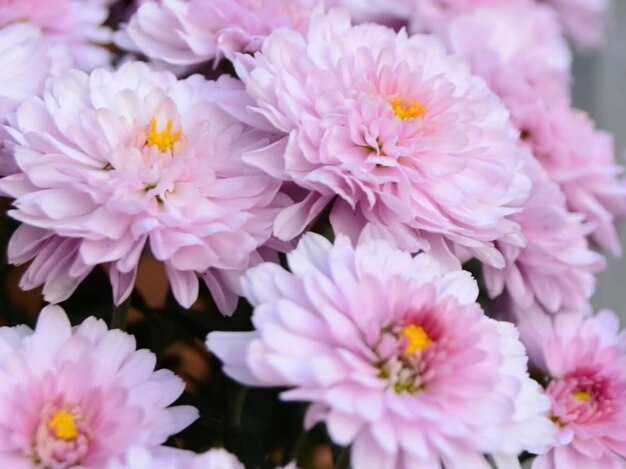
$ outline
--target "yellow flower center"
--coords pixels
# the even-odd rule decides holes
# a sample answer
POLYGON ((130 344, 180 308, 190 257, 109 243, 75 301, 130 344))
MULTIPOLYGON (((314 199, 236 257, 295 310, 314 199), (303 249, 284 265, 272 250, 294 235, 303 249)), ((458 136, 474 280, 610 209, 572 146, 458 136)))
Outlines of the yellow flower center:
POLYGON ((182 126, 176 133, 172 133, 173 125, 173 120, 169 119, 166 125, 166 129, 160 132, 157 131, 157 122, 155 117, 153 117, 150 122, 150 127, 147 139, 146 144, 151 146, 155 144, 162 153, 168 150, 172 151, 175 143, 179 141, 182 135, 182 126))
POLYGON ((590 400, 591 398, 591 394, 589 393, 590 392, 577 390, 573 394, 576 399, 580 401, 586 402, 590 400))
POLYGON ((57 438, 65 440, 73 440, 79 435, 75 423, 74 416, 66 411, 60 410, 48 421, 48 427, 55 430, 56 436, 57 438))
POLYGON ((390 103, 395 114, 402 120, 412 120, 418 118, 423 117, 426 112, 426 108, 418 101, 415 101, 407 105, 399 98, 395 98, 390 103))
POLYGON ((408 355, 423 351, 431 345, 432 340, 421 326, 418 326, 411 324, 403 328, 402 333, 403 336, 408 339, 405 352, 408 355))

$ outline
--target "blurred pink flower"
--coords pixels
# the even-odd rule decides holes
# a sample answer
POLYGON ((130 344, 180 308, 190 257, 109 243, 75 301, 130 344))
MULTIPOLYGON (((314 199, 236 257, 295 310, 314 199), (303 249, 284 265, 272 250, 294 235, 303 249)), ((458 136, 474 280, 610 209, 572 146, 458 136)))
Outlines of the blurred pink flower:
POLYGON ((327 7, 341 7, 347 9, 350 13, 351 19, 355 23, 373 22, 396 27, 406 25, 411 17, 416 4, 416 0, 325 0, 324 3, 327 7))
POLYGON ((586 317, 580 314, 563 314, 555 316, 547 316, 539 311, 528 311, 520 317, 520 331, 527 348, 532 363, 545 375, 546 391, 552 402, 550 416, 558 433, 553 449, 537 458, 532 467, 538 469, 582 468, 589 469, 622 469, 626 462, 626 430, 624 426, 626 419, 626 335, 618 332, 619 320, 613 312, 603 311, 594 316, 586 317))
POLYGON ((437 35, 443 39, 450 51, 470 61, 475 72, 486 79, 490 83, 496 79, 512 81, 516 85, 519 80, 531 81, 536 92, 551 93, 554 86, 566 93, 571 73, 572 55, 564 38, 556 16, 553 10, 545 5, 525 2, 517 2, 512 4, 496 5, 471 9, 449 19, 437 29, 437 35), (493 74, 507 75, 505 77, 494 77, 493 74))
POLYGON ((604 42, 605 36, 605 30, 612 4, 612 0, 544 0, 556 10, 568 36, 574 43, 577 46, 583 49, 594 48, 600 46, 604 42))
POLYGON ((552 423, 543 415, 550 403, 527 373, 525 352, 514 325, 487 318, 476 302, 478 287, 467 271, 443 272, 435 259, 425 253, 414 257, 382 240, 365 241, 354 249, 346 237, 339 235, 334 245, 319 235, 306 233, 288 257, 290 273, 278 265, 266 263, 249 270, 242 281, 245 295, 255 308, 252 319, 255 332, 211 332, 206 346, 224 362, 224 371, 233 378, 250 385, 291 387, 280 395, 285 400, 312 402, 305 423, 308 428, 323 420, 333 441, 341 445, 352 445, 351 461, 355 469, 439 467, 490 468, 482 453, 516 455, 527 448, 539 452, 553 437, 552 423))
POLYGON ((536 157, 547 171, 551 179, 558 183, 566 197, 569 209, 584 214, 593 225, 592 237, 595 242, 617 254, 621 254, 621 244, 614 224, 616 218, 626 216, 626 181, 622 176, 623 168, 615 162, 613 137, 609 133, 597 130, 593 122, 586 113, 576 110, 565 104, 561 105, 549 103, 545 104, 540 117, 529 114, 523 103, 516 102, 515 107, 511 106, 514 119, 520 123, 536 157))
MULTIPOLYGON (((513 6, 526 6, 534 4, 534 0, 414 0, 413 14, 411 24, 412 31, 417 32, 431 32, 438 29, 444 25, 457 15, 483 7, 506 8, 513 6)), ((516 33, 511 31, 513 35, 516 33)))
POLYGON ((108 16, 108 9, 91 2, 80 0, 0 0, 0 28, 14 22, 28 22, 40 27, 44 37, 52 43, 65 45, 74 58, 76 67, 85 70, 90 70, 108 63, 112 54, 103 46, 111 40, 111 32, 109 28, 102 26, 108 16))
POLYGON ((274 227, 276 237, 286 240, 294 238, 335 198, 335 210, 345 210, 346 205, 359 217, 383 227, 393 234, 400 246, 413 252, 428 245, 424 239, 429 233, 468 247, 485 261, 502 267, 504 262, 492 242, 504 236, 514 236, 520 228, 506 217, 518 211, 528 194, 530 182, 519 172, 518 135, 509 122, 506 109, 481 79, 472 76, 464 63, 445 53, 441 44, 434 38, 418 35, 410 37, 403 31, 398 34, 388 28, 371 24, 352 27, 345 10, 332 10, 327 16, 319 13, 312 16, 308 37, 286 29, 277 30, 265 40, 262 51, 253 56, 239 55, 236 68, 249 93, 256 101, 255 111, 266 118, 270 130, 281 133, 281 139, 264 148, 245 154, 245 160, 276 178, 294 183, 311 193, 279 215, 274 227))
POLYGON ((484 278, 490 296, 495 297, 502 293, 505 288, 517 304, 523 309, 530 308, 534 301, 538 302, 548 311, 553 313, 565 310, 569 311, 582 309, 595 290, 595 278, 593 273, 603 269, 606 263, 602 256, 590 250, 586 238, 590 230, 585 224, 582 216, 567 211, 565 198, 557 185, 549 179, 546 173, 529 154, 525 171, 533 183, 533 187, 521 213, 514 215, 513 219, 519 223, 526 243, 521 247, 498 241, 498 246, 507 261, 506 268, 498 270, 484 264, 484 278))
POLYGON ((178 433, 197 418, 197 410, 188 406, 167 407, 183 392, 184 382, 168 370, 155 371, 156 357, 148 350, 136 350, 135 338, 119 330, 108 331, 103 321, 90 317, 73 330, 64 311, 54 305, 43 309, 34 332, 26 326, 0 329, 0 375, 3 383, 0 389, 0 467, 23 468, 40 467, 62 469, 79 466, 88 469, 102 468, 109 457, 124 453, 131 445, 143 445, 153 448, 164 443, 169 436, 178 433))
POLYGON ((106 466, 106 469, 245 469, 244 465, 240 463, 236 457, 232 454, 223 449, 213 449, 201 454, 195 454, 189 451, 161 447, 154 450, 148 449, 144 447, 132 447, 124 456, 111 459, 106 466))
POLYGON ((236 52, 249 52, 258 50, 264 37, 274 29, 283 26, 305 31, 314 0, 189 0, 151 0, 143 2, 126 27, 116 34, 116 42, 124 48, 138 51, 153 59, 157 59, 173 65, 191 65, 225 57, 231 60, 236 52))
MULTIPOLYGON (((4 124, 8 115, 15 110, 22 101, 34 95, 39 95, 43 90, 45 81, 49 75, 55 75, 71 66, 71 58, 65 48, 61 46, 52 47, 42 35, 40 29, 34 25, 23 23, 16 23, 0 28, 0 125, 4 124)), ((12 174, 18 170, 9 148, 4 148, 5 131, 0 127, 0 175, 12 174)))
MULTIPOLYGON (((35 97, 21 104, 8 131, 15 141, 15 160, 22 171, 0 181, 0 190, 16 199, 10 215, 24 223, 14 234, 8 250, 9 261, 19 264, 35 258, 22 280, 23 289, 44 284, 44 297, 52 303, 66 299, 94 266, 108 262, 116 305, 131 294, 141 254, 147 243, 153 256, 164 263, 174 295, 183 306, 191 306, 198 294, 197 273, 207 272, 209 286, 218 300, 224 296, 219 281, 209 268, 228 275, 249 267, 251 258, 261 260, 255 251, 270 238, 273 220, 285 202, 276 196, 281 183, 244 164, 240 153, 267 144, 266 134, 250 128, 234 115, 244 118, 248 99, 239 81, 226 76, 213 83, 197 75, 178 82, 169 72, 155 72, 143 63, 127 63, 114 73, 99 69, 89 75, 73 70, 49 81, 43 100, 35 97)), ((226 299, 217 302, 225 314, 235 303, 226 299)))
POLYGON ((483 77, 508 108, 513 123, 520 129, 522 140, 530 145, 531 150, 554 182, 558 183, 566 197, 569 210, 583 214, 593 225, 591 236, 597 243, 617 254, 622 251, 614 225, 615 217, 626 215, 626 183, 619 176, 623 170, 615 162, 611 135, 595 129, 593 123, 584 113, 572 109, 567 91, 569 56, 548 9, 540 7, 513 12, 479 10, 451 21, 441 33, 451 51, 469 60, 475 73, 483 77))

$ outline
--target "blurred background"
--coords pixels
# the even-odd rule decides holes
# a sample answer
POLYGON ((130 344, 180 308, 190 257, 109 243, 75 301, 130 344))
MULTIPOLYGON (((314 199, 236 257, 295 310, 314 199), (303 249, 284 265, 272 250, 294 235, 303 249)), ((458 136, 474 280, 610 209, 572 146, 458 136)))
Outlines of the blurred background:
MULTIPOLYGON (((574 69, 574 102, 576 106, 587 111, 596 122, 599 128, 611 132, 615 137, 616 160, 626 167, 625 153, 626 149, 626 26, 626 0, 614 0, 614 12, 606 46, 599 51, 583 54, 576 58, 574 69)), ((622 325, 626 325, 626 257, 612 258, 608 254, 607 259, 609 263, 608 269, 599 275, 597 291, 593 299, 594 307, 613 309, 621 315, 622 325)), ((626 225, 622 222, 620 229, 622 244, 626 252, 626 225)))

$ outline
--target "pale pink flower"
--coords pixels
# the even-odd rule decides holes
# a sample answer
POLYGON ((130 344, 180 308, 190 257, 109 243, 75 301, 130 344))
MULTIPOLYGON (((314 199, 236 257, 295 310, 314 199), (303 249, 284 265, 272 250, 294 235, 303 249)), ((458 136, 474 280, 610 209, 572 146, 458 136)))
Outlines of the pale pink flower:
POLYGON ((520 224, 526 243, 521 247, 501 242, 497 242, 507 262, 504 269, 496 269, 484 264, 484 278, 490 296, 495 297, 502 293, 505 288, 517 305, 523 309, 530 308, 535 300, 546 310, 553 313, 563 310, 580 310, 587 302, 595 290, 595 278, 593 274, 606 266, 602 256, 589 249, 586 237, 590 230, 580 214, 568 212, 564 195, 535 160, 529 155, 525 170, 534 185, 522 212, 512 217, 520 224))
POLYGON ((626 370, 626 336, 618 332, 619 320, 613 312, 603 311, 594 316, 567 313, 548 317, 540 311, 526 311, 520 318, 520 330, 532 363, 545 377, 546 392, 552 401, 550 416, 558 433, 553 449, 537 458, 532 467, 538 469, 584 468, 589 469, 622 469, 626 462, 626 370))
POLYGON ((243 163, 241 153, 268 143, 265 134, 242 123, 248 99, 239 81, 226 76, 214 83, 197 75, 178 82, 170 72, 155 72, 143 63, 127 63, 114 73, 100 69, 89 75, 73 70, 49 81, 43 100, 35 97, 21 104, 8 131, 15 141, 15 160, 22 171, 0 181, 0 190, 16 199, 10 215, 23 222, 12 238, 8 251, 9 261, 19 264, 35 258, 22 280, 23 289, 44 284, 44 298, 53 303, 67 298, 95 265, 109 262, 115 302, 119 304, 131 293, 143 248, 148 245, 153 256, 164 263, 174 295, 183 306, 190 306, 198 296, 198 273, 207 273, 207 282, 223 312, 230 313, 234 304, 219 288, 227 279, 261 258, 255 251, 270 238, 273 219, 284 203, 276 197, 280 183, 243 163))
POLYGON ((529 144, 535 158, 539 160, 551 179, 558 184, 565 195, 569 210, 583 214, 593 224, 592 239, 617 254, 621 252, 621 246, 614 225, 615 218, 626 214, 626 183, 619 176, 623 170, 615 162, 611 135, 595 129, 593 123, 584 113, 572 109, 567 92, 567 77, 568 55, 548 10, 540 8, 528 9, 525 16, 521 11, 511 17, 501 12, 468 14, 451 21, 441 33, 451 51, 469 60, 473 71, 484 78, 493 90, 503 101, 510 112, 513 124, 520 129, 522 139, 529 144), (502 34, 489 35, 490 31, 499 31, 499 27, 487 27, 488 23, 502 25, 502 34), (524 31, 529 34, 516 35, 514 31, 524 31), (497 39, 481 41, 481 37, 497 39), (496 16, 502 17, 500 23, 495 20, 496 16), (478 28, 483 36, 478 36, 478 28))
POLYGON ((353 469, 386 468, 489 467, 482 453, 516 454, 525 449, 539 450, 551 442, 553 428, 543 415, 550 403, 527 373, 525 351, 512 324, 488 319, 476 302, 478 287, 467 271, 444 272, 434 258, 424 253, 414 257, 382 240, 364 241, 354 249, 346 237, 339 235, 334 245, 319 235, 306 233, 295 250, 288 254, 289 272, 270 262, 250 269, 242 282, 245 295, 253 305, 254 332, 211 332, 206 346, 224 362, 224 371, 233 378, 249 385, 290 387, 280 395, 283 400, 312 402, 305 421, 307 428, 324 421, 333 440, 340 445, 351 444, 353 469))
MULTIPOLYGON (((411 29, 415 32, 421 32, 426 31, 431 32, 439 29, 457 15, 483 7, 505 8, 512 6, 527 6, 533 4, 535 0, 414 0, 413 14, 411 20, 411 29)), ((512 30, 511 34, 516 34, 512 30)))
POLYGON ((611 0, 544 0, 556 10, 568 36, 574 43, 577 46, 583 49, 595 48, 601 45, 604 41, 606 24, 608 20, 612 2, 611 0))
POLYGON ((427 245, 424 239, 430 233, 471 248, 480 258, 496 265, 504 265, 492 242, 504 236, 514 236, 519 228, 506 217, 518 211, 528 192, 529 180, 519 173, 518 134, 510 124, 505 108, 481 79, 472 76, 464 63, 445 53, 441 44, 433 37, 408 35, 382 26, 369 24, 351 27, 346 11, 333 9, 328 15, 318 13, 312 17, 307 38, 287 29, 277 30, 265 40, 261 52, 253 56, 239 55, 236 68, 249 93, 256 101, 255 111, 266 118, 271 129, 281 135, 281 139, 264 148, 244 155, 245 160, 276 178, 294 183, 310 192, 295 205, 286 209, 277 219, 273 232, 281 239, 294 239, 335 198, 335 211, 346 205, 359 217, 385 228, 392 233, 401 247, 414 251, 427 245))
POLYGON ((496 5, 471 9, 449 19, 438 28, 437 33, 447 45, 450 51, 470 61, 474 69, 490 83, 494 79, 490 76, 495 73, 506 74, 508 80, 517 81, 515 76, 528 80, 532 79, 535 86, 540 91, 546 87, 546 80, 554 81, 562 92, 566 92, 571 72, 572 54, 562 34, 558 20, 552 9, 540 4, 496 5), (497 70, 487 70, 488 66, 497 70))
POLYGON ((350 13, 351 19, 355 23, 373 22, 386 25, 393 26, 405 25, 411 17, 415 6, 416 0, 325 0, 324 3, 327 7, 341 7, 347 9, 350 13))
POLYGON ((258 50, 262 41, 272 30, 283 26, 305 31, 314 0, 270 0, 151 0, 143 2, 124 29, 116 34, 116 42, 126 49, 139 51, 152 59, 157 59, 173 65, 192 65, 225 57, 231 60, 236 52, 248 52, 258 50))
POLYGON ((0 466, 8 468, 46 468, 63 469, 79 466, 86 469, 102 469, 108 458, 124 453, 131 445, 141 445, 153 448, 163 444, 169 436, 178 433, 197 418, 197 410, 188 406, 167 407, 184 391, 184 382, 168 370, 155 370, 156 356, 148 350, 136 350, 135 338, 119 330, 108 331, 104 322, 91 317, 73 329, 64 311, 55 305, 43 309, 34 331, 25 326, 0 329, 0 375, 2 382, 0 389, 0 466))
POLYGON ((195 454, 189 451, 171 449, 159 447, 154 450, 143 447, 133 447, 122 457, 117 457, 110 460, 106 466, 106 469, 245 469, 244 465, 234 455, 223 449, 213 449, 201 454, 195 454))
MULTIPOLYGON (((43 90, 45 81, 48 76, 57 74, 61 71, 71 66, 71 58, 65 48, 61 46, 52 47, 42 35, 40 29, 34 25, 23 23, 16 23, 0 28, 0 125, 4 124, 8 115, 15 110, 20 103, 31 96, 40 94, 43 90)), ((9 149, 4 147, 3 141, 6 137, 4 132, 0 127, 0 175, 10 174, 17 170, 9 149)))
POLYGON ((623 168, 615 162, 613 137, 608 133, 596 129, 593 122, 586 113, 574 109, 565 103, 560 105, 547 102, 541 110, 541 115, 534 115, 534 110, 526 108, 522 102, 511 102, 511 112, 515 119, 523 129, 536 157, 547 171, 551 179, 558 183, 567 198, 567 203, 571 210, 585 215, 595 225, 591 236, 595 242, 617 254, 621 253, 621 245, 614 223, 616 218, 626 215, 626 182, 622 176, 623 168))
POLYGON ((108 16, 108 9, 93 3, 81 0, 0 0, 0 28, 10 23, 17 22, 26 22, 34 24, 40 27, 44 37, 52 43, 65 45, 73 56, 77 67, 84 70, 89 70, 108 63, 112 54, 103 46, 109 42, 112 33, 109 28, 102 26, 108 16))

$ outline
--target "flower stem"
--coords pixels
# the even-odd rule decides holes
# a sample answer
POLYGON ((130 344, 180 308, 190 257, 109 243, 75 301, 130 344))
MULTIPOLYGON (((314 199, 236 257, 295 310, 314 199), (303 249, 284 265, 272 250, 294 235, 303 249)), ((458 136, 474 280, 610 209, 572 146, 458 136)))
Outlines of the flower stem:
POLYGON ((128 315, 131 303, 131 294, 129 297, 123 301, 120 305, 114 307, 112 312, 110 325, 110 329, 119 329, 125 331, 128 319, 128 315))
POLYGON ((345 447, 341 452, 338 457, 334 465, 334 469, 348 469, 350 466, 350 449, 349 447, 345 447))

